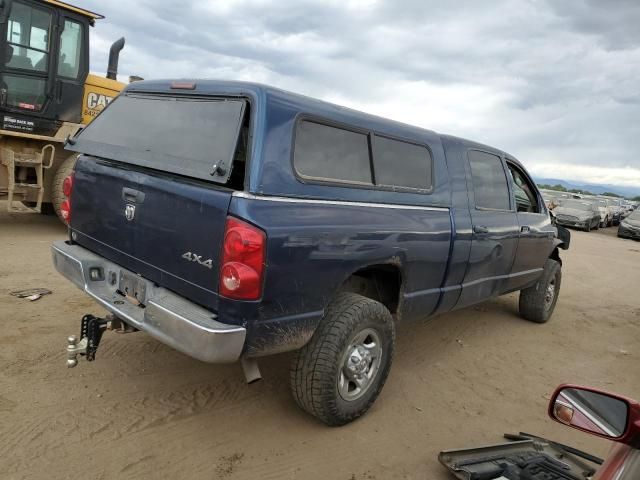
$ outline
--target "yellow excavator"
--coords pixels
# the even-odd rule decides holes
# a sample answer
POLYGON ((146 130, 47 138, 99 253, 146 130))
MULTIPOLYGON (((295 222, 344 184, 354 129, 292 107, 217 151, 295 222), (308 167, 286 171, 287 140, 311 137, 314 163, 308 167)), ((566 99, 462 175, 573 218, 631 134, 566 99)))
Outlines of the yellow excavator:
POLYGON ((124 46, 124 38, 117 40, 111 47, 106 79, 89 73, 89 28, 104 16, 57 0, 0 0, 0 198, 6 197, 9 212, 27 212, 56 213, 60 216, 59 207, 62 201, 62 181, 72 170, 77 155, 63 149, 65 140, 73 136, 96 116, 123 88, 124 84, 116 80, 119 53, 124 46))

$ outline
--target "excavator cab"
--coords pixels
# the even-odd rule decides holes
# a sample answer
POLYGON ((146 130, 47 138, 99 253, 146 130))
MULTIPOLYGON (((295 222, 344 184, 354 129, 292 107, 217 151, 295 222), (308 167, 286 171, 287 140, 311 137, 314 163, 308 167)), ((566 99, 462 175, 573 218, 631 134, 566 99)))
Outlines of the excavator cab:
POLYGON ((84 86, 89 70, 89 26, 102 16, 55 1, 36 2, 29 0, 4 0, 1 13, 0 36, 5 40, 0 59, 0 110, 3 114, 2 129, 46 135, 54 135, 63 122, 81 123, 84 86))
POLYGON ((118 55, 124 44, 124 38, 115 42, 111 51, 106 79, 89 73, 89 30, 102 15, 57 0, 0 0, 0 196, 8 195, 9 211, 23 211, 13 205, 17 201, 37 212, 45 205, 46 210, 59 212, 59 179, 73 168, 74 161, 63 148, 65 139, 74 135, 89 122, 117 95, 125 85, 116 81, 118 55))

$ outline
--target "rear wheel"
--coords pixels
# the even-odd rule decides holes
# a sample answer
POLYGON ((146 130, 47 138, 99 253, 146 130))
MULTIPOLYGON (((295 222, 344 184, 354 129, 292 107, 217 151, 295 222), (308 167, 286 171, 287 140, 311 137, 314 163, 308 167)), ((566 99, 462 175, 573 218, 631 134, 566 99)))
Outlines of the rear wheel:
POLYGON ((77 157, 77 154, 73 154, 62 162, 55 173, 53 179, 51 186, 51 196, 53 208, 55 212, 60 219, 64 223, 60 210, 60 206, 65 199, 62 189, 62 185, 65 178, 71 174, 74 168, 77 157))
POLYGON ((547 323, 553 312, 559 295, 561 283, 561 266, 558 261, 551 259, 546 260, 543 273, 539 280, 531 287, 521 290, 519 300, 519 311, 521 316, 526 319, 538 323, 547 323))
POLYGON ((294 399, 301 408, 328 425, 337 426, 351 422, 366 413, 382 389, 389 372, 393 357, 395 338, 395 327, 389 310, 377 301, 352 293, 340 293, 328 308, 324 318, 308 344, 295 354, 290 373, 291 388, 294 399))

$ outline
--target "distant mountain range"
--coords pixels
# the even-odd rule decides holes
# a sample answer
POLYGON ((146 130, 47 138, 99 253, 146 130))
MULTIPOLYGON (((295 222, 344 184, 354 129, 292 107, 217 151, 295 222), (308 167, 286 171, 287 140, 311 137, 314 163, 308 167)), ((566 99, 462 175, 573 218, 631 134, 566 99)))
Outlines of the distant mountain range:
POLYGON ((593 193, 600 194, 607 192, 612 192, 627 197, 631 197, 640 196, 640 187, 628 187, 615 185, 603 184, 579 183, 574 183, 559 179, 534 177, 534 180, 539 184, 555 185, 559 184, 568 189, 577 189, 589 191, 593 193))

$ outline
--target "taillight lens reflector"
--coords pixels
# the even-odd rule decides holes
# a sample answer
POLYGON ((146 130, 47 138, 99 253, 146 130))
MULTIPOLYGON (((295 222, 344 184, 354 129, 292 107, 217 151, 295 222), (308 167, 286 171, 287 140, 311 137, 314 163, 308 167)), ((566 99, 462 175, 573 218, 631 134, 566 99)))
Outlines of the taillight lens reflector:
POLYGON ((60 208, 61 215, 65 223, 69 224, 71 220, 71 209, 70 200, 66 199, 61 203, 60 208))
POLYGON ((63 219, 66 224, 69 225, 71 220, 71 207, 70 198, 73 190, 74 178, 74 173, 69 174, 63 181, 62 188, 64 196, 67 197, 60 205, 60 212, 63 219))
POLYGON ((233 217, 227 217, 224 238, 220 275, 219 290, 220 294, 228 298, 244 300, 258 300, 262 293, 262 284, 265 265, 265 256, 266 236, 264 232, 256 227, 233 217))
POLYGON ((63 193, 68 199, 71 195, 73 187, 74 178, 73 174, 68 176, 64 179, 62 187, 63 193))

